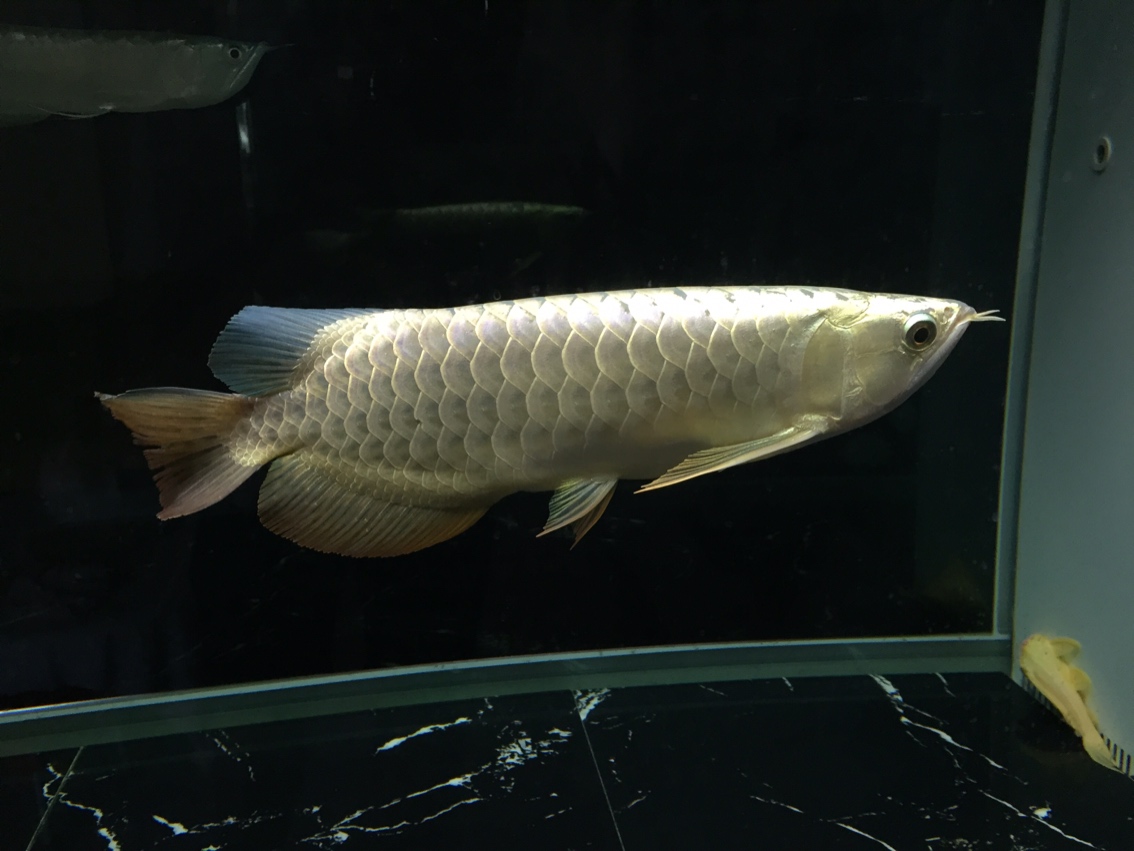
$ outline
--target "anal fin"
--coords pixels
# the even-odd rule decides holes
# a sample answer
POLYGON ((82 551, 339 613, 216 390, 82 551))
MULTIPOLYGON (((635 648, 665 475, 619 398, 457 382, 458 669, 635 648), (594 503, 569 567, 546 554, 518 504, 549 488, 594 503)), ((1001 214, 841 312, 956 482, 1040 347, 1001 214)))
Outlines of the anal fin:
POLYGON ((602 516, 614 492, 617 482, 617 478, 603 478, 601 479, 573 479, 562 484, 553 494, 550 504, 548 521, 537 537, 542 536, 571 524, 575 534, 574 547, 602 516))
POLYGON ((744 443, 701 450, 692 454, 661 476, 638 489, 635 493, 641 493, 680 483, 699 476, 780 454, 814 439, 822 433, 822 429, 811 425, 790 427, 768 436, 744 443))
POLYGON ((354 557, 386 557, 406 554, 440 543, 465 531, 483 515, 489 506, 445 507, 419 506, 391 503, 369 490, 343 482, 330 471, 309 459, 303 451, 273 461, 260 492, 257 509, 262 523, 271 531, 310 549, 354 557))

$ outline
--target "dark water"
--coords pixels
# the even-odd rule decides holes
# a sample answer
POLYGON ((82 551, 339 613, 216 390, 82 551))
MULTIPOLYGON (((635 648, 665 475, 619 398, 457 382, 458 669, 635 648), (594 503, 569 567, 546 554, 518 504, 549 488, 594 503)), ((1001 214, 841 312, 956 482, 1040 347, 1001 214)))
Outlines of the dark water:
POLYGON ((98 407, 91 393, 165 384, 220 389, 205 363, 214 336, 241 306, 439 306, 511 297, 653 284, 804 283, 945 296, 1010 313, 1041 9, 1027 2, 499 2, 77 3, 0 1, 0 22, 210 33, 292 45, 266 56, 241 98, 206 109, 47 122, 0 131, 0 324, 7 404, 0 440, 0 702, 4 706, 475 657, 668 643, 962 633, 990 629, 1008 325, 975 327, 924 390, 884 420, 802 451, 644 496, 622 485, 602 521, 574 551, 567 537, 534 538, 546 518, 547 495, 523 494, 506 499, 465 535, 417 554, 389 561, 358 561, 307 552, 266 532, 255 518, 256 479, 220 505, 185 520, 158 522, 156 490, 127 432, 98 407), (399 227, 365 211, 497 199, 582 206, 589 217, 509 226, 399 227), (329 252, 312 231, 350 233, 349 247, 329 252))

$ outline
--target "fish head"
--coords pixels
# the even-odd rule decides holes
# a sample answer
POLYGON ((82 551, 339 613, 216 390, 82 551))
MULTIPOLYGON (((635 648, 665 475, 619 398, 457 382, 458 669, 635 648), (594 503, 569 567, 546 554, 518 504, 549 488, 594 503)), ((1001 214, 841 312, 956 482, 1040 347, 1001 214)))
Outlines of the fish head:
POLYGON ((183 93, 184 106, 199 107, 220 103, 238 93, 247 85, 264 54, 273 48, 267 44, 214 39, 195 39, 188 44, 187 54, 195 68, 181 78, 193 81, 193 85, 183 93))
MULTIPOLYGON (((825 361, 827 398, 833 400, 837 391, 836 409, 830 412, 845 427, 862 424, 895 408, 930 378, 957 344, 971 323, 982 321, 1001 321, 994 311, 978 312, 963 302, 929 297, 883 294, 858 294, 860 298, 836 302, 825 312, 824 321, 807 348, 805 363, 811 359, 814 346, 817 364, 825 361)), ((817 380, 812 385, 820 389, 824 382, 817 380)), ((820 367, 813 370, 816 375, 825 371, 820 367)))

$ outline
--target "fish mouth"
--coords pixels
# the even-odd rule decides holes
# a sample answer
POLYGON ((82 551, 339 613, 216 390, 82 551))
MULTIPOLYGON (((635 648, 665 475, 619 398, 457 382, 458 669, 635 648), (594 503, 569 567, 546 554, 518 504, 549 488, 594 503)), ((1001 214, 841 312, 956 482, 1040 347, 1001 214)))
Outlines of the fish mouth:
POLYGON ((1006 320, 998 314, 998 308, 979 312, 966 304, 961 304, 961 308, 948 326, 946 333, 948 345, 941 347, 946 352, 950 351, 957 343, 969 324, 980 322, 1002 322, 1006 320))
POLYGON ((994 321, 1005 321, 1004 317, 997 315, 999 313, 998 309, 994 309, 978 312, 974 310, 966 305, 965 310, 961 312, 955 320, 953 325, 966 324, 973 322, 994 321))
POLYGON ((956 346, 970 323, 979 322, 1000 322, 1005 321, 1003 317, 996 315, 999 311, 995 309, 978 312, 971 307, 962 303, 956 315, 946 328, 942 344, 931 354, 918 371, 914 387, 920 386, 932 376, 956 346))

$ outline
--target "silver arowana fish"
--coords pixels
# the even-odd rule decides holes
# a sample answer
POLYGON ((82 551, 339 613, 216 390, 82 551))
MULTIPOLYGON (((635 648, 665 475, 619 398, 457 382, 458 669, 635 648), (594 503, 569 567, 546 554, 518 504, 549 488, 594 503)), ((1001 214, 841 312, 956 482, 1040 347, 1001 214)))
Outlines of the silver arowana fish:
POLYGON ((556 220, 571 220, 586 217, 589 213, 586 209, 572 206, 533 202, 489 201, 394 209, 388 211, 359 209, 360 216, 372 222, 381 223, 384 219, 392 218, 399 223, 434 227, 478 225, 484 226, 548 222, 556 220))
POLYGON ((57 115, 69 117, 90 117, 113 111, 140 112, 209 106, 231 97, 246 86, 265 52, 273 48, 263 43, 248 43, 214 38, 139 32, 0 27, 0 125, 29 123, 57 115))
POLYGON ((410 231, 441 232, 468 232, 481 233, 497 229, 507 230, 533 228, 539 231, 558 224, 566 226, 577 223, 591 214, 582 207, 521 201, 488 201, 390 209, 356 208, 355 213, 362 226, 349 230, 327 228, 310 230, 305 235, 308 244, 318 251, 333 253, 347 249, 378 233, 410 231))
POLYGON ((957 301, 822 288, 738 286, 632 290, 523 299, 442 309, 367 311, 245 307, 223 329, 208 360, 214 373, 234 394, 166 387, 97 396, 143 447, 159 489, 163 519, 194 513, 223 499, 262 465, 271 465, 259 494, 258 513, 268 529, 309 548, 352 556, 394 556, 428 547, 467 530, 493 503, 513 492, 554 490, 544 533, 571 525, 578 541, 601 516, 619 479, 649 479, 642 492, 781 453, 868 422, 894 408, 933 374, 972 322, 997 319, 957 301))

